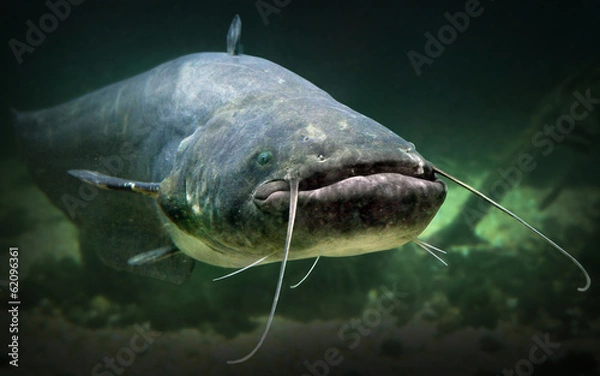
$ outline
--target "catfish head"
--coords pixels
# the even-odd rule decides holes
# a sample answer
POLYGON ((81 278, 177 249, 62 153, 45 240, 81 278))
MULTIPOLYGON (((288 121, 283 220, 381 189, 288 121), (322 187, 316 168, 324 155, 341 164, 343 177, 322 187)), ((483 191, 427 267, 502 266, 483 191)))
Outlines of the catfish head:
POLYGON ((395 248, 416 238, 428 225, 444 201, 446 194, 445 184, 436 178, 431 164, 418 153, 413 145, 380 124, 334 101, 331 97, 275 98, 265 96, 255 98, 253 103, 216 113, 206 125, 184 140, 180 145, 173 170, 160 186, 157 202, 164 213, 166 226, 178 248, 185 253, 201 261, 228 267, 242 267, 266 255, 272 255, 263 262, 281 261, 289 214, 290 200, 297 200, 297 212, 290 251, 290 260, 324 256, 349 256, 395 248), (298 183, 297 197, 291 197, 291 181, 298 183))

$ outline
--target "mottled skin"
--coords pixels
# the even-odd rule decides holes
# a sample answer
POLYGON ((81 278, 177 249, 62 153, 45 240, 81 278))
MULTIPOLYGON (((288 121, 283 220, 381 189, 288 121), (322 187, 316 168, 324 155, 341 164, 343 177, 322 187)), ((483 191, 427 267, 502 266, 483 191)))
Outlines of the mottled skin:
POLYGON ((257 57, 219 53, 202 53, 181 57, 147 72, 50 109, 17 115, 17 127, 24 153, 36 181, 56 205, 68 214, 80 228, 82 248, 93 248, 106 262, 115 267, 176 282, 184 280, 191 270, 191 263, 183 255, 142 267, 126 266, 126 260, 132 255, 173 242, 183 252, 201 261, 228 267, 244 266, 271 252, 279 252, 264 262, 281 261, 287 222, 290 178, 300 180, 298 210, 289 259, 323 256, 344 256, 388 249, 407 243, 425 229, 443 202, 446 193, 444 184, 435 178, 431 165, 414 150, 414 146, 381 125, 341 104, 309 82, 276 64, 257 57), (92 199, 81 197, 82 183, 65 172, 71 169, 85 169, 132 180, 162 182, 157 200, 124 192, 97 191, 92 199), (64 199, 67 195, 80 201, 64 199))

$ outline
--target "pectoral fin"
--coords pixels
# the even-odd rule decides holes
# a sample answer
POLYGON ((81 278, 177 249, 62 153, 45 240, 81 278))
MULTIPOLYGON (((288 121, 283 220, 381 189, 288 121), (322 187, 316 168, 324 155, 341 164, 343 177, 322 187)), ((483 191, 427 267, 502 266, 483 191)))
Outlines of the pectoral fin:
POLYGON ((68 173, 73 176, 85 182, 102 189, 113 190, 128 191, 141 194, 155 198, 157 197, 160 186, 160 183, 152 182, 143 182, 135 181, 113 177, 99 173, 100 172, 85 170, 69 170, 68 173))
POLYGON ((174 246, 165 246, 149 251, 138 254, 132 257, 127 261, 128 265, 133 265, 131 266, 153 263, 178 254, 181 252, 174 246))

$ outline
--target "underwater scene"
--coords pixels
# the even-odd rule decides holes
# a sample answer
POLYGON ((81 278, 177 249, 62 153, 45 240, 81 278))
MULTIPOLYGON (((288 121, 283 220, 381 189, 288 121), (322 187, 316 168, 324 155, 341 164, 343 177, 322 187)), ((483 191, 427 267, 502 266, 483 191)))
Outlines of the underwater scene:
POLYGON ((7 0, 2 3, 3 42, 0 132, 0 340, 2 345, 0 375, 97 376, 122 375, 295 375, 299 376, 442 375, 488 376, 503 375, 600 375, 600 2, 593 0, 488 0, 345 2, 281 0, 7 0))

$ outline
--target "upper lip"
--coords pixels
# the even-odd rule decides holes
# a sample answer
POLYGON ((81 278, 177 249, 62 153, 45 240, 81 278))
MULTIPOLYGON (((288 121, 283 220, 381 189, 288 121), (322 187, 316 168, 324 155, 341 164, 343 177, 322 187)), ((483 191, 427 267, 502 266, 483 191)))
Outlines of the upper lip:
POLYGON ((382 173, 395 173, 407 176, 428 180, 436 180, 435 176, 430 168, 422 172, 418 172, 418 166, 410 166, 393 161, 381 161, 379 162, 355 164, 334 169, 330 169, 316 172, 306 178, 301 180, 299 186, 300 191, 312 190, 324 187, 333 184, 342 180, 356 176, 365 176, 382 173))
MULTIPOLYGON (((381 162, 355 164, 332 169, 321 170, 313 173, 300 181, 299 186, 299 191, 310 191, 325 187, 355 176, 365 176, 384 173, 394 173, 414 178, 431 181, 436 181, 437 179, 430 165, 426 164, 424 169, 419 171, 418 166, 403 164, 393 161, 379 161, 381 162)), ((253 194, 254 200, 266 200, 272 193, 280 191, 289 191, 289 183, 285 180, 271 180, 260 185, 253 194)))

